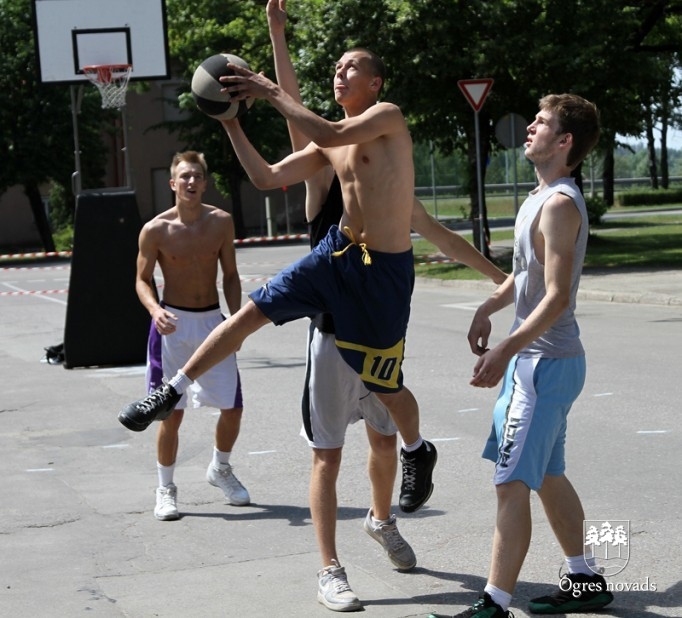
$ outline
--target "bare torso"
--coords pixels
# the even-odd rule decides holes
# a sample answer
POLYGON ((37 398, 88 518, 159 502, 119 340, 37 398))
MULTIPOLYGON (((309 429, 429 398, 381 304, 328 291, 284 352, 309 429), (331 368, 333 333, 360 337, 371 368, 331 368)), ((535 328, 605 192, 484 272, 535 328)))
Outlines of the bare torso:
POLYGON ((149 232, 157 243, 158 249, 157 260, 164 277, 163 300, 173 306, 192 308, 203 308, 220 302, 217 287, 218 263, 228 237, 229 214, 211 206, 201 205, 201 216, 187 224, 182 221, 176 208, 161 214, 149 223, 150 228, 149 232))
POLYGON ((323 149, 325 155, 331 163, 339 178, 343 194, 344 212, 340 227, 349 226, 357 243, 364 242, 371 249, 392 253, 406 251, 411 247, 410 224, 414 191, 414 175, 411 138, 406 126, 404 131, 384 135, 372 141, 359 144, 323 149))

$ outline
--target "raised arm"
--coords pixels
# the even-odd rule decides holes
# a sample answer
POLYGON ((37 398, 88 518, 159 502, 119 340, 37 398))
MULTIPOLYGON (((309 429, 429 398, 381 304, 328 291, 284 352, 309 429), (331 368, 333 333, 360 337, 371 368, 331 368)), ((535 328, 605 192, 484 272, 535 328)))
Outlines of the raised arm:
MULTIPOLYGON (((273 51, 276 77, 279 84, 295 101, 301 103, 299 85, 286 43, 285 28, 287 20, 286 5, 286 0, 269 0, 266 8, 270 35, 273 51)), ((305 211, 307 220, 312 221, 319 213, 328 193, 333 177, 334 172, 330 165, 324 168, 305 180, 306 190, 305 211)), ((293 151, 303 150, 311 140, 287 119, 287 126, 293 151)))
POLYGON ((249 97, 265 99, 312 141, 322 148, 334 147, 369 142, 383 136, 407 130, 401 110, 393 104, 384 102, 373 105, 360 114, 334 122, 325 119, 309 110, 296 100, 281 87, 261 73, 257 74, 241 66, 228 64, 235 74, 219 78, 227 90, 235 100, 242 100, 249 97))
POLYGON ((263 190, 273 189, 292 185, 305 180, 327 165, 328 161, 314 144, 310 143, 305 149, 291 154, 278 163, 271 165, 267 163, 252 145, 244 133, 238 119, 220 121, 224 128, 242 165, 256 188, 263 190))
MULTIPOLYGON (((268 0, 266 9, 270 36, 273 52, 276 78, 279 85, 297 102, 301 103, 300 91, 298 82, 289 53, 286 41, 285 28, 287 20, 286 5, 286 0, 268 0)), ((290 138, 293 150, 301 150, 309 143, 310 139, 294 126, 291 122, 287 121, 290 138)))

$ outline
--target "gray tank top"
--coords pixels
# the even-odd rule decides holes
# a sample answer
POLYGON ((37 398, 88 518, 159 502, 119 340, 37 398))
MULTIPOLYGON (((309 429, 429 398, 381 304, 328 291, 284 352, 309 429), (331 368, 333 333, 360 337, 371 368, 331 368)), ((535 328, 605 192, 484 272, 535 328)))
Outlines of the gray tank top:
POLYGON ((513 270, 514 274, 516 318, 511 330, 512 333, 519 327, 536 307, 546 294, 544 274, 544 265, 539 262, 533 249, 531 232, 535 221, 543 205, 552 194, 563 193, 572 199, 581 216, 582 221, 577 238, 571 276, 571 285, 569 305, 563 313, 545 333, 521 351, 518 355, 523 356, 558 358, 566 358, 584 355, 584 349, 580 340, 580 331, 575 317, 576 297, 586 250, 589 226, 585 201, 573 178, 561 178, 537 193, 531 193, 520 209, 516 219, 515 230, 513 270))

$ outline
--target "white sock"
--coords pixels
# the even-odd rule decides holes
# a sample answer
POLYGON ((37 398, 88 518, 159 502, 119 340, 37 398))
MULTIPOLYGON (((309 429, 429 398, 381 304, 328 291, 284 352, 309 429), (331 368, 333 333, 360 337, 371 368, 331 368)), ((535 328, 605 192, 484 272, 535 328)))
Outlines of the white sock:
POLYGON ((420 448, 424 441, 420 434, 418 438, 414 443, 408 445, 402 440, 402 449, 406 452, 413 452, 419 448, 420 448))
POLYGON ((180 369, 174 377, 169 380, 168 384, 174 388, 177 393, 182 393, 194 382, 186 376, 180 369))
POLYGON ((164 466, 157 462, 157 469, 159 484, 160 487, 165 487, 173 482, 175 464, 168 466, 164 466))
POLYGON ((373 511, 371 515, 371 520, 374 525, 378 526, 383 524, 390 523, 391 520, 390 515, 388 519, 386 519, 382 520, 375 517, 373 511))
POLYGON ((219 470, 222 470, 228 467, 230 458, 231 452, 226 452, 220 451, 214 446, 212 463, 213 467, 219 470))
POLYGON ((590 568, 590 566, 595 566, 596 561, 595 558, 586 558, 583 554, 571 557, 565 557, 565 562, 567 566, 569 573, 577 573, 589 575, 593 575, 594 573, 590 568))
POLYGON ((503 611, 507 611, 511 603, 512 595, 490 584, 486 584, 484 591, 489 594, 493 601, 501 607, 503 611))

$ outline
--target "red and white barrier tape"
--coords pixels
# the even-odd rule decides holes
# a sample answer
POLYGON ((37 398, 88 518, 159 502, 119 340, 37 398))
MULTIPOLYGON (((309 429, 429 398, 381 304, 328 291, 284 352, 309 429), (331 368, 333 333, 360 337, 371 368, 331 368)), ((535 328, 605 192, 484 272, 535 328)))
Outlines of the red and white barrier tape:
POLYGON ((269 236, 251 237, 243 239, 235 239, 235 245, 274 242, 289 240, 309 240, 309 234, 288 234, 290 235, 269 236))
POLYGON ((16 266, 4 267, 0 268, 0 271, 24 271, 47 270, 69 270, 71 265, 63 265, 61 266, 16 266))
MULTIPOLYGON (((52 289, 50 290, 26 290, 16 291, 0 292, 0 297, 16 296, 37 295, 68 294, 68 289, 52 289)), ((255 277, 247 277, 240 277, 241 282, 250 282, 254 283, 261 282, 266 282, 270 280, 271 276, 255 277)), ((156 286, 160 289, 164 287, 162 283, 156 286)))
MULTIPOLYGON (((296 240, 309 240, 309 234, 289 234, 285 235, 252 237, 241 239, 235 239, 234 245, 247 245, 272 242, 276 242, 296 240)), ((38 252, 24 253, 6 254, 0 255, 0 260, 25 259, 45 258, 54 257, 71 257, 72 251, 60 251, 58 252, 38 252)))
POLYGON ((31 259, 35 258, 56 257, 70 257, 73 253, 70 251, 60 251, 58 252, 44 252, 22 253, 8 254, 0 255, 0 260, 19 259, 31 259))
POLYGON ((46 290, 24 291, 0 292, 0 296, 13 296, 36 295, 42 295, 63 294, 67 294, 69 289, 55 289, 53 290, 46 290))

